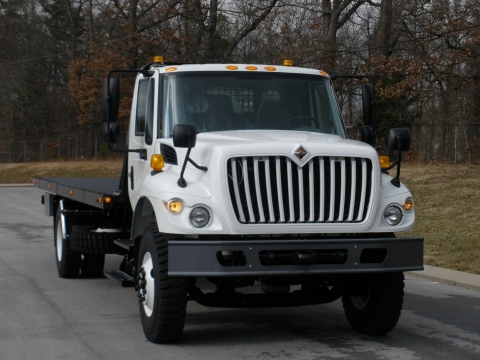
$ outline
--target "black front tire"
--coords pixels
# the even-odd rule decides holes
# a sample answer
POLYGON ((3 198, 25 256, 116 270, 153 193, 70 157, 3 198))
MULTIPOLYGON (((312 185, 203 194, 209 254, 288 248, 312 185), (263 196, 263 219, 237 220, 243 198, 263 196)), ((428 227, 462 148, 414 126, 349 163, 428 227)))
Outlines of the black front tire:
POLYGON ((55 256, 58 273, 61 278, 75 278, 79 276, 81 263, 81 254, 71 249, 69 237, 63 238, 63 231, 61 215, 58 209, 55 218, 54 238, 55 248, 55 256))
POLYGON ((379 335, 387 333, 393 330, 399 319, 402 309, 404 293, 404 277, 403 272, 397 272, 393 273, 364 274, 353 277, 347 293, 342 296, 342 301, 345 314, 349 323, 353 329, 361 333, 372 335, 379 335))
POLYGON ((154 343, 171 343, 179 341, 182 335, 185 322, 187 298, 187 285, 186 278, 180 277, 172 277, 168 275, 168 239, 174 239, 173 235, 159 233, 156 226, 146 227, 142 237, 139 252, 137 277, 136 282, 140 301, 139 305, 143 330, 148 340, 154 343))

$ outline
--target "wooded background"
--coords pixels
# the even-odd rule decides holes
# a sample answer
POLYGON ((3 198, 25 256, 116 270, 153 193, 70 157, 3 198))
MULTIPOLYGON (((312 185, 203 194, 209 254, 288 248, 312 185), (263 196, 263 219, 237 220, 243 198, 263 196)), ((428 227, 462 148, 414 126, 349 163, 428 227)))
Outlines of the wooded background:
MULTIPOLYGON (((154 55, 163 55, 168 62, 279 64, 285 59, 292 59, 294 66, 317 68, 332 74, 372 74, 376 76, 378 149, 384 151, 386 132, 391 127, 407 127, 412 131, 412 149, 408 155, 410 161, 480 163, 480 6, 476 0, 182 0, 0 0, 0 163, 100 156, 106 155, 102 140, 99 102, 102 80, 111 68, 136 68, 152 61, 154 55)), ((362 124, 359 96, 361 82, 340 80, 335 82, 344 119, 354 138, 362 124)), ((130 98, 124 96, 121 113, 124 126, 129 109, 130 98)), ((122 93, 129 94, 128 81, 123 81, 122 93)))

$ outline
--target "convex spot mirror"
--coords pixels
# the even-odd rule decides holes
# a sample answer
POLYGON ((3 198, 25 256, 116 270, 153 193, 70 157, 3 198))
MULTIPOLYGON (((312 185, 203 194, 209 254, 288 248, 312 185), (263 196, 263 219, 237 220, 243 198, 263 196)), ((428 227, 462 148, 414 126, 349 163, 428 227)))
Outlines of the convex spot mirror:
POLYGON ((410 136, 410 132, 408 129, 394 128, 389 131, 388 138, 388 145, 390 150, 395 151, 399 151, 399 144, 401 144, 401 151, 410 151, 410 144, 411 140, 410 136))
POLYGON ((191 148, 195 147, 196 141, 196 127, 193 125, 178 124, 174 126, 173 137, 173 142, 175 147, 182 148, 191 148))
POLYGON ((118 143, 120 135, 120 128, 118 124, 119 123, 110 123, 110 129, 108 129, 106 121, 103 125, 103 130, 102 132, 103 136, 103 140, 106 142, 114 143, 118 143))
POLYGON ((103 122, 107 122, 108 120, 111 122, 116 122, 118 118, 119 103, 120 95, 119 78, 110 78, 110 105, 109 102, 109 97, 107 89, 108 79, 104 79, 102 84, 101 105, 101 117, 103 122), (110 106, 110 119, 108 119, 109 115, 109 104, 110 106))

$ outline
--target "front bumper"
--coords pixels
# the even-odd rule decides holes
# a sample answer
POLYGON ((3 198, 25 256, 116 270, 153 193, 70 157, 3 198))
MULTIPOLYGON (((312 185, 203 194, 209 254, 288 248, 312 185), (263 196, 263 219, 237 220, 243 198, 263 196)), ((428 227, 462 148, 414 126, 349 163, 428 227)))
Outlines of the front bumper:
POLYGON ((168 273, 172 276, 264 276, 287 275, 367 273, 423 270, 423 237, 411 237, 409 238, 380 238, 293 240, 199 240, 192 241, 178 240, 170 240, 168 244, 168 273), (328 252, 328 251, 344 253, 342 263, 290 264, 266 264, 261 259, 262 254, 269 253, 311 252, 328 252), (244 265, 238 266, 225 266, 220 263, 217 256, 223 252, 243 252, 245 258, 244 265), (379 258, 378 254, 386 254, 379 258))

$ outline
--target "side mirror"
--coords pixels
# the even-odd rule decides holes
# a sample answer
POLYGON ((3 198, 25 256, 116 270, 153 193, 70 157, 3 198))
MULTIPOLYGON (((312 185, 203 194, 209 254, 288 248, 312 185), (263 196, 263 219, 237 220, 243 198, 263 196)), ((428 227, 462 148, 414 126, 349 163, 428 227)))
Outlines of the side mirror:
POLYGON ((118 143, 120 135, 120 128, 118 124, 119 123, 110 123, 110 128, 108 129, 106 121, 103 125, 103 129, 102 133, 104 141, 106 142, 115 143, 113 144, 118 143))
POLYGON ((119 103, 120 95, 119 78, 110 78, 110 94, 108 94, 107 87, 108 79, 104 79, 102 84, 101 105, 101 117, 103 122, 107 122, 108 120, 111 122, 116 122, 118 118, 119 103), (110 119, 108 119, 109 113, 109 105, 110 107, 110 119))
POLYGON ((375 114, 374 108, 375 106, 375 101, 374 86, 371 84, 362 84, 362 103, 363 107, 364 121, 365 125, 374 126, 375 114))
POLYGON ((411 140, 410 135, 410 131, 407 129, 394 128, 389 131, 388 138, 388 145, 390 150, 395 151, 401 150, 402 151, 410 151, 410 144, 411 140))
POLYGON ((173 137, 173 143, 175 147, 184 148, 191 148, 195 147, 196 141, 196 127, 193 125, 178 124, 174 126, 173 137))

